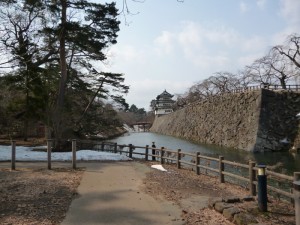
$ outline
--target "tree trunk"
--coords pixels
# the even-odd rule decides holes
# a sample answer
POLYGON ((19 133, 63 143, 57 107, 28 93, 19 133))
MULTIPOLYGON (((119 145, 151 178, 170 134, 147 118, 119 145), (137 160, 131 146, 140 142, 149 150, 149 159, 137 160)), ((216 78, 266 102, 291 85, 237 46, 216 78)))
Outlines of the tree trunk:
POLYGON ((282 77, 279 79, 282 87, 282 89, 286 89, 286 76, 282 73, 281 72, 282 77))
POLYGON ((61 23, 61 29, 59 38, 60 46, 59 55, 60 53, 60 67, 61 75, 59 85, 58 96, 57 101, 56 108, 54 111, 53 119, 54 141, 55 139, 54 149, 58 150, 59 151, 60 149, 62 136, 63 124, 62 125, 63 121, 62 119, 64 102, 65 95, 65 91, 67 79, 67 65, 66 60, 65 39, 66 34, 67 8, 67 1, 65 0, 60 0, 61 8, 62 6, 61 23))

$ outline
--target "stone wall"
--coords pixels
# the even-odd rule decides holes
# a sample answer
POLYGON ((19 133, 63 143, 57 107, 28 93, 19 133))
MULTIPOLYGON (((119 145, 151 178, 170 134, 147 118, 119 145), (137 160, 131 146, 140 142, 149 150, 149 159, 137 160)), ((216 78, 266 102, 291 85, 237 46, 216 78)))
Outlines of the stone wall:
POLYGON ((297 134, 298 121, 295 116, 300 110, 300 93, 296 93, 284 91, 277 92, 263 89, 257 91, 220 95, 222 96, 214 96, 208 99, 186 107, 173 113, 160 117, 156 117, 152 127, 150 131, 174 136, 201 143, 214 144, 249 151, 275 151, 288 149, 295 138, 297 134))

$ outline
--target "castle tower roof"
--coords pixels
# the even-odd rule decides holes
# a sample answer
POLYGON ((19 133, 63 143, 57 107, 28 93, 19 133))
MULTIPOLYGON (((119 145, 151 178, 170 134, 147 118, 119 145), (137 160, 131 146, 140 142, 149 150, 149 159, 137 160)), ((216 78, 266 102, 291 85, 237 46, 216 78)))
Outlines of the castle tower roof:
POLYGON ((169 93, 168 93, 165 89, 161 94, 157 96, 157 99, 159 99, 163 97, 166 97, 171 98, 175 95, 173 95, 169 93))

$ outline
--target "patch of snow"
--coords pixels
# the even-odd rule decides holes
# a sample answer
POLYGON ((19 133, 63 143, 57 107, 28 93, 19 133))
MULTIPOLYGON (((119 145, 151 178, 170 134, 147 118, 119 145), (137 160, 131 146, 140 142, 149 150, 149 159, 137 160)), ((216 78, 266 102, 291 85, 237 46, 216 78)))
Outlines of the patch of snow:
POLYGON ((300 114, 299 112, 296 116, 299 120, 300 118, 300 114))
MULTIPOLYGON (((94 150, 81 150, 76 152, 76 159, 79 161, 103 161, 101 160, 110 161, 124 161, 133 160, 126 156, 113 153, 93 151, 94 150)), ((32 151, 33 147, 16 146, 16 161, 47 161, 47 152, 32 151)), ((51 161, 72 161, 72 152, 51 152, 51 161)), ((0 146, 0 161, 11 161, 11 146, 0 146)))
POLYGON ((167 170, 165 168, 164 169, 162 165, 151 165, 151 168, 157 169, 161 171, 166 172, 167 170))
POLYGON ((290 143, 288 139, 287 138, 286 136, 284 139, 280 140, 280 143, 287 144, 289 144, 290 143))

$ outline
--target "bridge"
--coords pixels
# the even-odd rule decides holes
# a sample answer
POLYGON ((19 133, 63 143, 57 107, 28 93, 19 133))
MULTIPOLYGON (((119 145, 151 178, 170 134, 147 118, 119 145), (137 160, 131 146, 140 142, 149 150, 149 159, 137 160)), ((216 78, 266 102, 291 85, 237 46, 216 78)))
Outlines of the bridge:
POLYGON ((143 130, 145 133, 146 129, 146 126, 149 130, 150 126, 151 128, 152 122, 134 122, 136 123, 132 123, 131 126, 138 125, 139 126, 143 126, 143 130))

